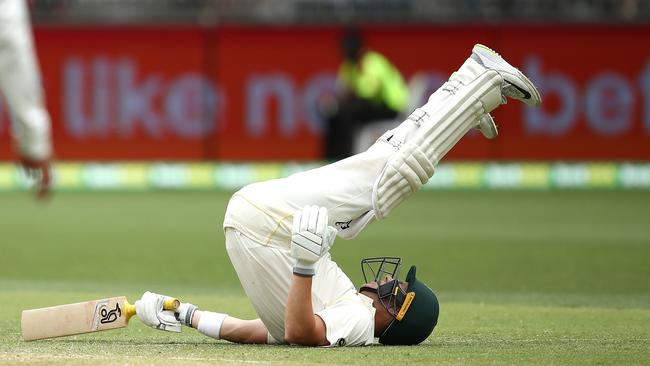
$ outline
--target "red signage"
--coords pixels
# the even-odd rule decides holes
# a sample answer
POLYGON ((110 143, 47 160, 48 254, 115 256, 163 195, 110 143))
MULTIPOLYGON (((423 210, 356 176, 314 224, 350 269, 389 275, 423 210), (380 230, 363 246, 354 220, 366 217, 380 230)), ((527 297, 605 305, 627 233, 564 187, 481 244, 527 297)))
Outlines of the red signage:
MULTIPOLYGON (((332 91, 339 61, 338 40, 342 30, 332 27, 243 27, 227 26, 209 30, 197 27, 37 27, 35 34, 48 106, 53 121, 54 141, 57 158, 75 160, 275 160, 286 159, 307 160, 320 158, 323 122, 317 110, 318 99, 332 91)), ((650 51, 648 26, 507 26, 459 26, 369 27, 363 29, 370 47, 384 54, 398 66, 408 80, 425 79, 432 91, 465 60, 475 42, 485 43, 501 52, 511 63, 520 67, 539 87, 545 102, 540 109, 528 109, 513 101, 493 112, 502 133, 492 142, 472 134, 450 153, 449 159, 535 160, 540 159, 591 160, 650 160, 650 51)), ((0 110, 0 159, 12 157, 5 107, 0 110)))

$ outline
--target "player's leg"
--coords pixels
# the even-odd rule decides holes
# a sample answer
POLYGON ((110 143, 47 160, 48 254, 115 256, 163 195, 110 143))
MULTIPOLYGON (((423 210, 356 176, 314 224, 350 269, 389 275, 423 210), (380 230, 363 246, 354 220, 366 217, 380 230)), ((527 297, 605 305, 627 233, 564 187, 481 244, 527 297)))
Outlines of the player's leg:
POLYGON ((51 152, 50 129, 50 118, 44 106, 39 72, 35 55, 27 8, 25 1, 0 1, 0 89, 4 96, 12 116, 13 126, 13 135, 22 156, 36 160, 49 159, 51 152))
POLYGON ((345 120, 341 110, 338 110, 335 114, 328 117, 325 124, 324 133, 325 136, 324 141, 323 157, 327 160, 337 160, 345 156, 345 147, 352 143, 350 138, 346 140, 336 138, 336 137, 345 133, 346 129, 345 120))
MULTIPOLYGON (((251 239, 235 229, 227 228, 225 234, 227 252, 245 293, 271 336, 281 342, 284 338, 284 312, 289 290, 293 264, 292 258, 288 255, 288 251, 273 245, 262 245, 256 241, 251 239)), ((256 225, 253 221, 249 225, 256 225)))
POLYGON ((463 136, 473 128, 478 127, 487 138, 496 137, 496 127, 489 113, 505 102, 507 96, 533 106, 542 103, 538 92, 528 78, 501 58, 497 53, 482 45, 475 45, 471 55, 461 67, 438 91, 431 96, 427 104, 413 112, 409 118, 413 123, 402 125, 387 134, 382 138, 396 142, 400 149, 391 156, 374 184, 372 195, 373 214, 378 219, 384 218, 398 205, 422 187, 432 175, 434 167, 463 136))
MULTIPOLYGON (((512 95, 517 99, 534 104, 539 102, 539 96, 526 77, 487 48, 476 46, 471 56, 447 82, 431 96, 426 104, 417 110, 401 125, 385 134, 368 151, 320 168, 296 174, 284 179, 255 184, 243 189, 242 193, 258 205, 263 205, 267 211, 275 211, 276 218, 288 217, 297 209, 309 203, 329 208, 330 224, 339 228, 339 237, 352 238, 370 221, 376 218, 382 218, 407 197, 418 190, 433 175, 433 168, 439 161, 469 130, 478 127, 489 137, 496 137, 496 128, 488 113, 502 103, 504 79, 511 90, 515 86, 527 91, 527 95, 512 95)), ((279 226, 275 233, 289 235, 289 223, 279 226)))

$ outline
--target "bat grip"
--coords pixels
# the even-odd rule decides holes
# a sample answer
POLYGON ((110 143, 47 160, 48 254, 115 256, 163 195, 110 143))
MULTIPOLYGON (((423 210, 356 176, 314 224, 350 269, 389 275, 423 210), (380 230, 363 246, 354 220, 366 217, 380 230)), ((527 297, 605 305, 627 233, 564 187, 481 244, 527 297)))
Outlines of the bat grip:
MULTIPOLYGON (((177 310, 180 305, 180 301, 175 298, 166 298, 163 304, 163 310, 177 310)), ((124 308, 125 314, 128 321, 132 316, 136 315, 136 310, 135 306, 125 301, 124 308)))
POLYGON ((180 305, 180 301, 178 299, 174 298, 168 298, 164 300, 163 309, 166 310, 177 310, 180 305))

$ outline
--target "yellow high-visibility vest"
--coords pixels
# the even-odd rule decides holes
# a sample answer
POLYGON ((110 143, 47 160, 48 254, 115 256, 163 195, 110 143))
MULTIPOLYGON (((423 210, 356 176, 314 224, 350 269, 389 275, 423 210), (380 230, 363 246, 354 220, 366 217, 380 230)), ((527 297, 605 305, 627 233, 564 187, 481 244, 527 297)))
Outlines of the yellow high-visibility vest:
POLYGON ((365 51, 358 63, 345 61, 341 64, 338 75, 339 79, 360 98, 371 100, 380 103, 382 102, 390 108, 398 112, 403 110, 406 106, 408 102, 408 89, 404 80, 400 72, 382 55, 374 51, 365 51))

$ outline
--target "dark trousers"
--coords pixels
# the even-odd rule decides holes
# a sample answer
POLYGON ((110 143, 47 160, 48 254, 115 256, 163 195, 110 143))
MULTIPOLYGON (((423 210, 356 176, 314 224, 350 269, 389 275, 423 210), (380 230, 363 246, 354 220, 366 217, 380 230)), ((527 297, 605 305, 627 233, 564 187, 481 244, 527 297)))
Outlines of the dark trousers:
POLYGON ((339 111, 328 119, 325 134, 325 142, 324 157, 328 160, 340 160, 353 154, 355 136, 362 127, 375 122, 388 119, 393 119, 397 117, 398 112, 389 108, 383 104, 378 104, 365 100, 357 98, 351 98, 339 102, 339 111))

